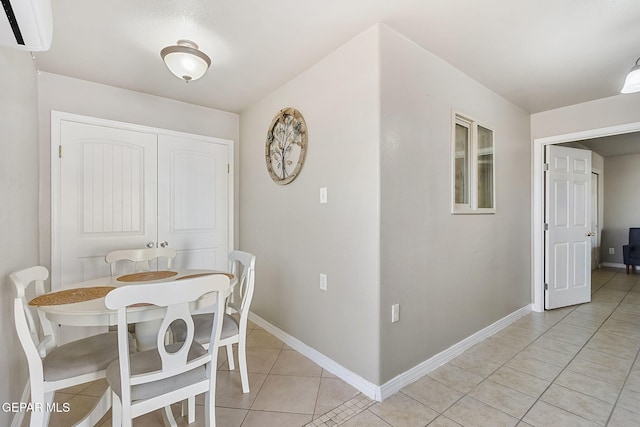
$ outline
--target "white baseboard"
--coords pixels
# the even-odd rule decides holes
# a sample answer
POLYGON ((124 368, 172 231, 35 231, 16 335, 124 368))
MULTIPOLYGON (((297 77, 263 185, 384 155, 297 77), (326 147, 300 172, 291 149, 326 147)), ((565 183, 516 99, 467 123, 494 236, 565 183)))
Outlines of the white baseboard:
POLYGON ((625 269, 626 267, 626 265, 622 263, 604 262, 603 263, 602 261, 601 266, 606 267, 616 268, 625 269))
POLYGON ((532 304, 521 308, 479 331, 438 354, 397 376, 381 386, 376 385, 370 382, 295 338, 253 313, 250 313, 250 320, 255 323, 281 340, 290 347, 309 358, 321 367, 327 370, 355 388, 373 400, 382 401, 417 380, 458 356, 471 347, 508 326, 520 318, 532 312, 532 304))

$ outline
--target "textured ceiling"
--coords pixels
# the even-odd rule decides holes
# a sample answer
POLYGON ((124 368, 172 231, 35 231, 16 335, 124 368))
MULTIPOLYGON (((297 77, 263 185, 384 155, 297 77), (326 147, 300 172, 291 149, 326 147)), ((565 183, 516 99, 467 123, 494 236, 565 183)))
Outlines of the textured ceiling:
POLYGON ((50 51, 35 53, 37 66, 41 70, 233 112, 240 112, 375 23, 382 22, 401 33, 515 104, 532 113, 618 94, 625 76, 640 54, 640 0, 251 0, 52 0, 54 24, 53 44, 50 51), (194 40, 213 60, 212 68, 202 79, 187 85, 169 73, 160 58, 159 50, 183 38, 194 40))

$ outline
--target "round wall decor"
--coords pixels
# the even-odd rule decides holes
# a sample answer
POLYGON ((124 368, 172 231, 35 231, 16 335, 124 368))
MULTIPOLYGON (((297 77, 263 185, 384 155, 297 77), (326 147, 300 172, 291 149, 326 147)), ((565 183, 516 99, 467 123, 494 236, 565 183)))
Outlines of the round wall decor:
POLYGON ((274 182, 281 185, 289 184, 297 177, 301 170, 305 159, 307 144, 307 130, 305 121, 301 113, 297 110, 293 108, 284 108, 274 117, 268 129, 266 141, 265 152, 266 162, 269 173, 274 182))

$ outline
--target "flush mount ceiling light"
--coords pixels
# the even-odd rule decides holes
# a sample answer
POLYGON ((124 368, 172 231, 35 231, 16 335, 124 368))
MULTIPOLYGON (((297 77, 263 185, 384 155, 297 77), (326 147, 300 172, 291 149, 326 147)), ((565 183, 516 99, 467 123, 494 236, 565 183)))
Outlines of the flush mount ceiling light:
POLYGON ((162 58, 169 69, 173 74, 188 83, 202 77, 205 73, 211 64, 210 57, 198 49, 198 45, 191 40, 177 40, 177 45, 169 46, 162 49, 160 53, 162 58))
POLYGON ((627 76, 623 87, 620 93, 632 93, 640 91, 640 67, 639 63, 640 59, 636 60, 635 66, 633 66, 627 76))

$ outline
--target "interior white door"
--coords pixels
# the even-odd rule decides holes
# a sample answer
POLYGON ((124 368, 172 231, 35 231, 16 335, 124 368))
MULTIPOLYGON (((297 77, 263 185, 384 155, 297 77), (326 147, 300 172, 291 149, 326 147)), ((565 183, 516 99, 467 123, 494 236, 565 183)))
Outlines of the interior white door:
POLYGON ((57 159, 59 166, 51 169, 59 171, 59 194, 55 197, 59 204, 59 210, 52 209, 52 287, 56 289, 63 285, 110 274, 103 257, 111 250, 126 248, 145 247, 147 242, 156 241, 157 229, 157 135, 154 134, 62 120, 60 126, 61 156, 57 159))
POLYGON ((599 255, 600 251, 599 214, 598 216, 599 208, 599 200, 598 196, 599 188, 599 174, 592 171, 591 178, 592 178, 591 195, 591 229, 593 233, 591 240, 591 270, 597 269, 600 263, 600 259, 599 255))
POLYGON ((228 262, 228 176, 228 146, 180 136, 159 135, 158 154, 158 244, 174 248, 177 252, 175 263, 176 268, 199 268, 226 269, 228 262))
POLYGON ((545 174, 545 221, 547 228, 545 235, 545 309, 551 309, 588 302, 591 298, 591 213, 590 199, 591 195, 591 151, 550 145, 546 149, 546 161, 548 168, 545 174))

